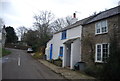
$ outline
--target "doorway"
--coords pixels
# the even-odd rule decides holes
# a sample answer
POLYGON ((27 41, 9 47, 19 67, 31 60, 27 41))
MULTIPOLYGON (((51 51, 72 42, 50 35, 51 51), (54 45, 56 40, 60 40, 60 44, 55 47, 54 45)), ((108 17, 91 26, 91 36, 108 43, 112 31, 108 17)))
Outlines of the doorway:
POLYGON ((67 47, 66 52, 66 67, 70 68, 71 62, 71 44, 66 44, 66 49, 67 47))

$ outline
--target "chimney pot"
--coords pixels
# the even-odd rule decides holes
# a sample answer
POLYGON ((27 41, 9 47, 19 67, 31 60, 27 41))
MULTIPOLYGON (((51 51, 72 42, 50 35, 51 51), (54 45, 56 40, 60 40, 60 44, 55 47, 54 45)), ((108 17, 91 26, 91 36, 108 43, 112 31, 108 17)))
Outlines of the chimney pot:
POLYGON ((76 18, 76 13, 73 13, 73 18, 76 18))

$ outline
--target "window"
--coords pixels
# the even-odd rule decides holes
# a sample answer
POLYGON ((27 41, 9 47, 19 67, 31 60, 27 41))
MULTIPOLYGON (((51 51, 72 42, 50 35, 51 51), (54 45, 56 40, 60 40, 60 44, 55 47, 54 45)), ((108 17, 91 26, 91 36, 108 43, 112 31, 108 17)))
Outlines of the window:
POLYGON ((66 31, 68 30, 64 30, 62 33, 61 39, 64 40, 62 39, 66 39, 66 31))
POLYGON ((109 55, 109 44, 105 43, 107 44, 96 44, 96 55, 95 62, 106 62, 109 55))
POLYGON ((60 47, 59 56, 62 57, 63 55, 63 47, 60 47))
POLYGON ((106 62, 107 61, 108 53, 108 44, 103 44, 103 62, 106 62))
POLYGON ((100 29, 101 25, 100 23, 97 23, 96 28, 96 33, 100 33, 100 29))
POLYGON ((97 45, 97 61, 101 61, 101 45, 97 45))
POLYGON ((101 34, 109 32, 108 31, 107 20, 105 20, 103 21, 97 22, 95 26, 95 33, 97 34, 101 34))

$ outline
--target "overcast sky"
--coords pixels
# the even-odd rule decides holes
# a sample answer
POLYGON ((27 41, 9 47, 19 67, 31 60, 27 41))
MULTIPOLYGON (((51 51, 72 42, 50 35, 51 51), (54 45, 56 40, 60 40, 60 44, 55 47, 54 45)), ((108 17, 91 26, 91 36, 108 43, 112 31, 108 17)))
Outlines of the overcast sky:
POLYGON ((37 11, 45 10, 50 11, 55 14, 55 17, 58 18, 69 16, 73 16, 72 15, 76 10, 77 12, 76 14, 78 19, 82 19, 87 17, 91 15, 95 12, 104 11, 105 9, 109 9, 117 6, 119 1, 120 1, 120 0, 0 0, 0 17, 2 17, 7 27, 8 26, 13 26, 15 28, 20 27, 18 26, 32 27, 33 23, 33 15, 37 13, 39 12, 37 11))

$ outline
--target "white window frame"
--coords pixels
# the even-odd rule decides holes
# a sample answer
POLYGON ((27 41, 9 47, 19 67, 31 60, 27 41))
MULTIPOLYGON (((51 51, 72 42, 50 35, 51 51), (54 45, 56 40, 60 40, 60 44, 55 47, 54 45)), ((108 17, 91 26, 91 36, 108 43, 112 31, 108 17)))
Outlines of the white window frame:
MULTIPOLYGON (((96 44, 96 48, 95 57, 95 62, 101 62, 102 62, 102 58, 100 61, 97 60, 97 46, 100 45, 101 46, 101 50, 102 48, 102 44, 96 44)), ((102 50, 101 51, 101 59, 102 57, 102 50)))
POLYGON ((109 48, 110 44, 108 43, 100 43, 96 44, 95 57, 95 62, 103 63, 103 44, 108 44, 108 58, 109 56, 109 48), (101 61, 97 60, 97 46, 100 45, 101 47, 101 60, 99 60, 101 61))
POLYGON ((103 20, 98 22, 95 24, 95 35, 107 33, 108 31, 108 24, 107 20, 103 20), (104 25, 107 25, 103 27, 106 27, 106 32, 102 32, 102 27, 103 29, 102 25, 102 21, 103 22, 107 23, 104 25), (96 25, 100 24, 100 31, 101 32, 97 33, 98 26, 96 25))

